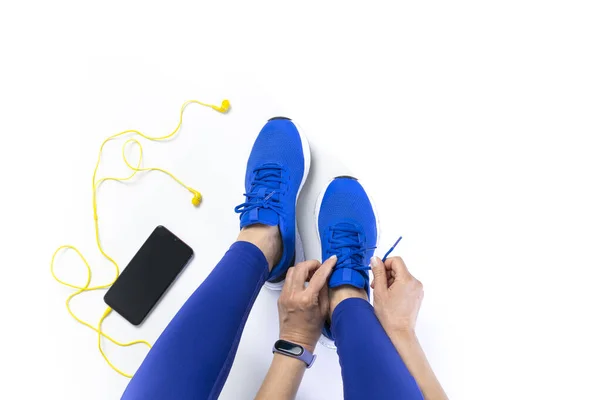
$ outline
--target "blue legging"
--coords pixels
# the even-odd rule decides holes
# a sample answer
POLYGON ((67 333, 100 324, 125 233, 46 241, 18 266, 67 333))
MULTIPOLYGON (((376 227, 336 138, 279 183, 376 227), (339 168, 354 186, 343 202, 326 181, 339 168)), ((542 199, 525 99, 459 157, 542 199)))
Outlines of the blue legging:
MULTIPOLYGON (((246 321, 255 300, 268 275, 268 264, 262 252, 255 245, 245 242, 235 242, 212 272, 188 300, 160 336, 126 389, 122 399, 164 400, 217 399, 231 368, 246 321)), ((338 305, 332 317, 332 326, 338 349, 346 399, 423 399, 420 390, 401 359, 378 321, 370 304, 362 299, 348 299, 338 305)))

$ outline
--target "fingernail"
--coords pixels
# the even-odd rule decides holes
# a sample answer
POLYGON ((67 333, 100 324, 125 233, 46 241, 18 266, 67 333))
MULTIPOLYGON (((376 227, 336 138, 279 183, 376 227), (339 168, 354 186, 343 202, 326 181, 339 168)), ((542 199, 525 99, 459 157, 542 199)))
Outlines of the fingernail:
POLYGON ((332 260, 337 259, 337 255, 333 254, 335 255, 332 255, 331 258, 330 256, 328 260, 332 260))
POLYGON ((375 266, 374 265, 378 264, 378 258, 375 256, 373 256, 370 261, 371 261, 371 266, 375 266))

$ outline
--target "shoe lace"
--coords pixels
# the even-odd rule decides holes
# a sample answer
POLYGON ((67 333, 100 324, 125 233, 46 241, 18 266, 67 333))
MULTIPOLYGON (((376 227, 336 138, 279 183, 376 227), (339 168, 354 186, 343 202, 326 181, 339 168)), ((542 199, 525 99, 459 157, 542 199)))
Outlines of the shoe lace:
MULTIPOLYGON (((367 271, 371 269, 370 263, 365 264, 367 251, 376 249, 376 247, 367 247, 361 242, 359 233, 357 229, 349 227, 343 227, 335 226, 331 228, 331 235, 329 241, 331 245, 329 255, 335 254, 338 258, 334 269, 345 268, 349 268, 360 271, 367 271)), ((393 251, 402 239, 401 235, 392 246, 385 254, 381 261, 384 262, 393 251)))
POLYGON ((377 247, 367 247, 358 230, 352 227, 336 225, 330 228, 330 235, 329 239, 331 255, 335 254, 337 257, 337 263, 333 269, 348 268, 360 271, 367 271, 371 268, 367 261, 365 265, 367 251, 373 250, 377 247))
POLYGON ((281 187, 283 181, 281 168, 275 165, 267 164, 253 170, 253 179, 250 186, 250 191, 244 194, 247 201, 235 207, 235 213, 244 213, 257 208, 270 209, 278 214, 282 213, 283 207, 279 202, 279 196, 275 196, 282 192, 281 187))

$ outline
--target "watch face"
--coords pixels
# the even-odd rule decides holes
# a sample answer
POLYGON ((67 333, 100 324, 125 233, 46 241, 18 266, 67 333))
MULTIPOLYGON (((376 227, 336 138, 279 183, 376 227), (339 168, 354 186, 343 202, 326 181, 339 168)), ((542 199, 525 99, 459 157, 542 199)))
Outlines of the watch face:
POLYGON ((284 340, 278 340, 275 344, 274 346, 277 350, 291 354, 295 356, 299 356, 303 353, 304 349, 300 346, 284 340))

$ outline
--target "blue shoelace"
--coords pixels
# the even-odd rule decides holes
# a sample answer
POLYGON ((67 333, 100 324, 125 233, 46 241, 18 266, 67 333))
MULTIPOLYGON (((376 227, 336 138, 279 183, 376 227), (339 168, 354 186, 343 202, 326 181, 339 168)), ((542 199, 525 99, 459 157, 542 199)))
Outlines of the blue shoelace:
POLYGON ((360 271, 369 271, 370 265, 365 265, 366 252, 375 249, 375 247, 366 247, 364 241, 360 241, 360 235, 357 229, 351 227, 333 226, 331 232, 329 239, 331 254, 335 254, 338 258, 334 270, 342 268, 348 268, 360 271))
POLYGON ((400 236, 389 250, 387 251, 382 259, 382 262, 385 262, 387 258, 392 252, 402 239, 402 236, 400 236))
POLYGON ((278 195, 281 191, 280 187, 283 182, 281 168, 270 164, 266 164, 253 170, 254 177, 251 183, 249 192, 244 194, 247 201, 235 207, 234 212, 242 214, 257 208, 270 209, 278 214, 282 214, 283 208, 279 201, 278 195))
MULTIPOLYGON (((334 270, 342 268, 348 268, 360 271, 367 271, 371 269, 369 262, 365 266, 366 251, 373 250, 377 247, 366 247, 360 240, 359 232, 355 228, 335 226, 331 228, 331 235, 329 241, 331 245, 331 254, 336 254, 338 258, 334 270), (345 251, 342 249, 349 249, 345 251)), ((382 260, 383 263, 401 241, 402 237, 401 235, 389 250, 385 254, 382 260)))

